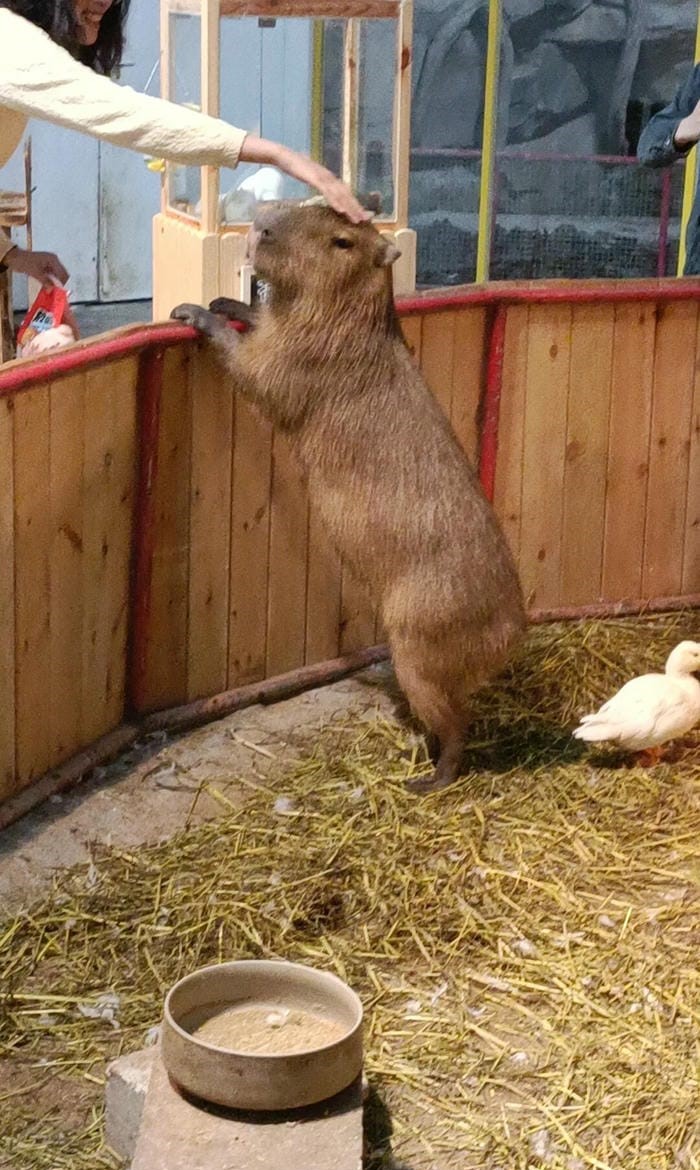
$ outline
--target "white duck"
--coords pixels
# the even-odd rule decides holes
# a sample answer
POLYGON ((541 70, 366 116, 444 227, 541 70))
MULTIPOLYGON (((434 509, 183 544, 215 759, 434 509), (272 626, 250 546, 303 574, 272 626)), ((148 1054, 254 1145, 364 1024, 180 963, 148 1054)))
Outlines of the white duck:
POLYGON ((700 669, 700 643, 684 640, 673 649, 665 663, 665 673, 651 673, 636 677, 628 682, 596 712, 585 716, 573 733, 574 737, 590 742, 613 742, 628 750, 645 754, 645 763, 655 762, 660 757, 662 744, 691 730, 700 719, 700 682, 692 674, 700 669))

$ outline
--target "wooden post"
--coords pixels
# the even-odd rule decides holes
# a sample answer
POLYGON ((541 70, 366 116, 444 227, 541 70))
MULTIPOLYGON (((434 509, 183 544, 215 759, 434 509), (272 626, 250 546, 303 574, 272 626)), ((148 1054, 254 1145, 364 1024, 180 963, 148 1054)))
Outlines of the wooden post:
POLYGON ((344 48, 343 111, 342 122, 342 179, 352 190, 355 186, 357 175, 358 92, 359 36, 359 26, 357 20, 351 18, 346 25, 344 48))
MULTIPOLYGON (((220 55, 219 12, 219 0, 202 0, 201 17, 201 108, 203 113, 215 117, 219 116, 220 72, 219 59, 220 55)), ((208 166, 201 168, 201 229, 209 234, 217 231, 218 223, 219 171, 217 167, 208 166)))
POLYGON ((408 222, 408 203, 410 156, 410 119, 413 9, 413 0, 404 0, 400 7, 398 34, 398 48, 399 52, 397 84, 394 111, 394 148, 395 152, 394 165, 394 214, 397 225, 401 228, 405 228, 408 222))
MULTIPOLYGON (((170 53, 171 49, 170 34, 170 9, 168 0, 160 0, 160 96, 166 100, 170 100, 170 53)), ((166 164, 161 176, 161 212, 165 213, 169 200, 170 174, 171 164, 166 164)))

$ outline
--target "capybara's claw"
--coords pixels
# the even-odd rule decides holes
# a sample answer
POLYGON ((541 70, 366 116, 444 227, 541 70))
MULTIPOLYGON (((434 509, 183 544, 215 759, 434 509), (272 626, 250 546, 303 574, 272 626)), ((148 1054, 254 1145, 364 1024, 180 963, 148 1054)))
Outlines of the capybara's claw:
POLYGON ((426 775, 407 781, 406 786, 408 790, 418 795, 423 795, 435 792, 450 786, 459 778, 455 775, 442 777, 438 776, 438 768, 426 775))
POLYGON ((255 311, 247 303, 227 297, 217 297, 209 303, 209 310, 213 313, 223 317, 228 321, 237 322, 241 322, 247 325, 251 324, 255 316, 255 311))
POLYGON ((210 337, 221 330, 222 324, 220 318, 202 306, 187 303, 183 303, 175 307, 171 312, 170 317, 192 326, 205 335, 210 337))

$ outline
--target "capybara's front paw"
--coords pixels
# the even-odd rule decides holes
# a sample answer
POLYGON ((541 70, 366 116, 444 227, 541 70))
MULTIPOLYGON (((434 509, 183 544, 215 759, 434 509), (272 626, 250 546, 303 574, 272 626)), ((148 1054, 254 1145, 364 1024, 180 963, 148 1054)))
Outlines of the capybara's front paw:
POLYGON ((211 337, 222 329, 222 322, 215 314, 201 306, 187 303, 183 303, 175 307, 171 312, 170 318, 192 326, 206 336, 211 337))
POLYGON ((223 317, 229 321, 242 323, 249 326, 253 323, 255 312, 251 307, 244 302, 226 297, 217 297, 209 303, 209 310, 213 313, 223 317))

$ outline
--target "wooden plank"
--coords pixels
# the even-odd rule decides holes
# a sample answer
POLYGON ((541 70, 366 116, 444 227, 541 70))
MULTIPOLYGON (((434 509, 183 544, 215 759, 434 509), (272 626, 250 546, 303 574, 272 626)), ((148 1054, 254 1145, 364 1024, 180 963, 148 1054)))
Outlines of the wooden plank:
POLYGON ((690 426, 688 468, 688 484, 682 578, 682 593, 700 592, 700 326, 696 332, 695 345, 695 374, 690 426))
POLYGON ((15 563, 16 675, 16 746, 17 788, 23 788, 51 765, 50 703, 49 675, 50 637, 49 623, 50 603, 49 551, 51 542, 49 480, 48 476, 50 441, 49 388, 43 385, 17 396, 14 402, 15 563))
POLYGON ((485 349, 486 309, 480 307, 463 309, 456 316, 452 363, 451 422, 456 435, 473 466, 478 462, 478 448, 479 412, 485 377, 485 349))
POLYGON ((342 565, 340 632, 340 650, 342 655, 374 644, 376 638, 381 636, 373 604, 366 587, 353 576, 347 565, 342 565))
POLYGON ((306 637, 306 662, 310 664, 327 660, 338 656, 340 648, 341 582, 341 568, 340 559, 331 545, 314 507, 309 505, 306 637))
POLYGON ((135 445, 137 358, 130 357, 107 367, 98 367, 87 372, 85 395, 84 466, 85 470, 83 531, 83 670, 82 728, 83 742, 88 743, 120 724, 124 711, 126 645, 128 619, 131 540, 133 518, 136 458, 135 445))
POLYGON ((198 350, 193 355, 192 448, 187 692, 190 700, 226 690, 228 674, 228 638, 231 487, 234 398, 231 387, 221 375, 221 368, 206 350, 198 350))
POLYGON ((266 676, 272 677, 302 665, 305 657, 308 525, 308 502, 300 471, 284 438, 276 432, 273 442, 273 464, 271 506, 269 569, 268 620, 266 656, 266 676))
POLYGON ((153 504, 155 517, 154 550, 152 569, 149 631, 145 657, 144 708, 151 710, 183 702, 187 695, 190 463, 191 429, 190 388, 190 358, 185 346, 165 350, 156 479, 153 504))
POLYGON ((674 595, 681 592, 688 484, 689 442, 695 371, 695 354, 692 342, 696 335, 698 310, 696 301, 659 306, 657 321, 649 467, 642 581, 643 597, 674 595))
POLYGON ((419 315, 403 317, 400 321, 401 330, 407 346, 417 364, 420 366, 422 345, 422 331, 423 317, 419 315))
POLYGON ((272 437, 272 426, 261 419, 243 398, 235 397, 234 452, 232 476, 228 687, 264 679, 267 623, 272 437))
POLYGON ((571 309, 567 306, 534 306, 530 306, 523 456, 522 515, 520 554, 520 570, 528 606, 551 607, 559 604, 562 509, 567 407, 571 342, 571 309))
POLYGON ((574 605, 598 601, 601 593, 610 403, 610 390, 613 347, 614 311, 610 305, 580 305, 573 308, 570 376, 564 480, 561 580, 561 605, 574 605))
POLYGON ((654 305, 619 304, 615 309, 614 339, 610 397, 609 442, 605 516, 602 586, 603 598, 609 600, 636 599, 642 597, 642 559, 643 555, 651 409, 656 321, 654 305))
POLYGON ((446 311, 424 317, 423 321, 420 365, 424 376, 429 386, 449 419, 451 413, 453 374, 453 355, 458 314, 456 311, 446 311))
MULTIPOLYGON (((399 16, 400 0, 305 0, 302 16, 308 17, 336 19, 363 18, 395 18, 399 16)), ((222 16, 298 17, 300 13, 300 6, 297 0, 221 0, 220 9, 222 16)), ((168 9, 173 12, 201 13, 201 0, 169 0, 168 9)))
POLYGON ((527 377, 529 309, 527 305, 509 307, 506 320, 500 408, 499 413, 499 433, 494 490, 494 506, 515 559, 519 562, 521 537, 523 465, 525 416, 525 396, 527 377))
POLYGON ((15 792, 15 535, 14 516, 13 403, 11 398, 0 399, 0 466, 3 470, 0 479, 0 800, 15 792))
POLYGON ((83 526, 85 392, 85 373, 78 373, 70 377, 60 379, 50 387, 50 419, 51 435, 49 468, 51 541, 50 546, 50 685, 51 703, 50 722, 52 763, 58 763, 82 747, 82 685, 84 596, 83 558, 84 554, 83 526))

